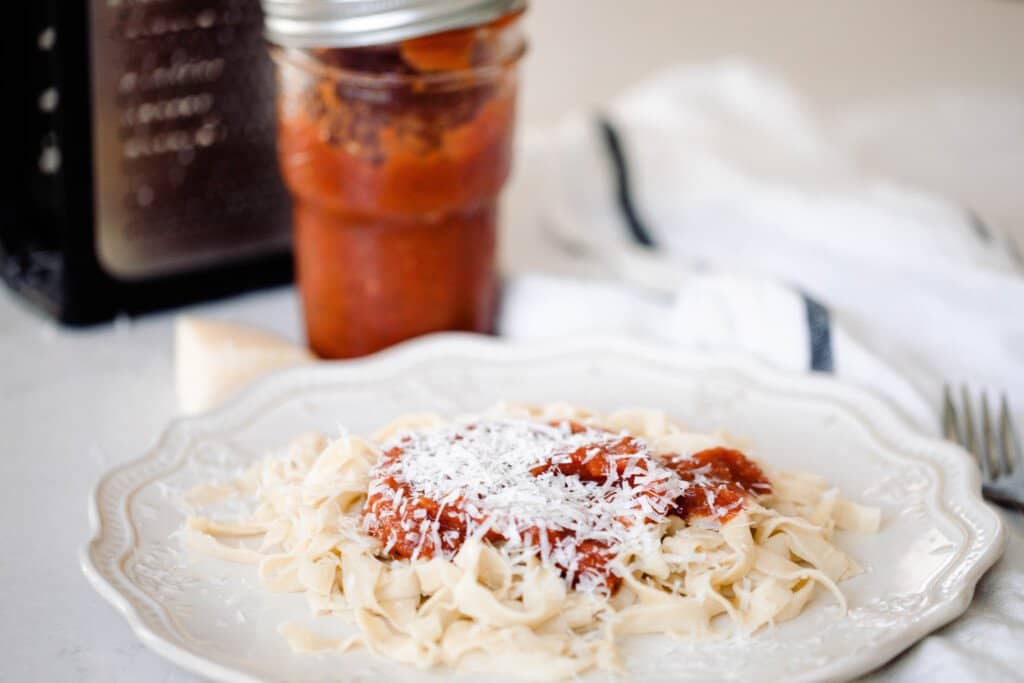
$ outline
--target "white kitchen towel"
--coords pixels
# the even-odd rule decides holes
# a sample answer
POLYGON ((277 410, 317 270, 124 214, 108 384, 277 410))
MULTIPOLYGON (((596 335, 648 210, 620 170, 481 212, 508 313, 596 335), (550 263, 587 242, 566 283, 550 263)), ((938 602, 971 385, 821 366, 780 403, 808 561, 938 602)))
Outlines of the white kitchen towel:
MULTIPOLYGON (((512 338, 539 338, 585 332, 621 332, 672 343, 745 351, 783 368, 831 373, 883 395, 926 431, 938 432, 939 397, 944 380, 1004 391, 1024 402, 1024 281, 1018 252, 1001 233, 958 204, 866 176, 833 144, 791 91, 778 81, 741 64, 671 70, 626 93, 597 116, 591 111, 570 116, 556 128, 527 135, 515 193, 532 198, 536 216, 518 215, 504 238, 513 276, 507 280, 499 331, 512 338)), ((1015 681, 1024 669, 1024 527, 1019 515, 1005 513, 1010 540, 1006 554, 981 583, 968 613, 869 678, 888 683, 918 681, 1015 681)))
POLYGON ((514 225, 505 239, 521 257, 514 270, 529 271, 531 254, 548 267, 552 251, 561 250, 568 272, 584 272, 632 285, 611 296, 607 282, 529 277, 511 281, 501 322, 502 333, 515 337, 607 328, 614 300, 628 307, 631 322, 649 312, 651 333, 681 342, 741 348, 787 368, 829 371, 889 397, 922 426, 933 427, 943 381, 964 382, 1024 398, 1024 282, 1019 256, 1011 241, 959 204, 867 176, 830 140, 794 94, 780 81, 741 64, 727 63, 709 67, 673 69, 633 88, 602 111, 572 114, 556 128, 528 136, 520 173, 534 197, 540 232, 514 225))
POLYGON ((766 280, 719 274, 694 275, 674 296, 659 295, 626 283, 535 274, 516 277, 507 282, 500 325, 501 335, 513 338, 530 339, 588 333, 612 332, 711 350, 725 350, 751 354, 777 367, 799 372, 809 370, 833 373, 886 397, 918 426, 933 431, 938 428, 938 415, 906 379, 864 348, 841 326, 834 323, 827 308, 798 290, 766 280))

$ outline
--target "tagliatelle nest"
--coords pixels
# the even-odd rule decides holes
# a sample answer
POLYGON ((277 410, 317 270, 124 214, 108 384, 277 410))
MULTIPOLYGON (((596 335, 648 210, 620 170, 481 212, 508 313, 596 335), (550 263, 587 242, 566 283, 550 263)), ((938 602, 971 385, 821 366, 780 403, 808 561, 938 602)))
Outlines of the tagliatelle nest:
POLYGON ((279 629, 296 651, 343 650, 361 644, 386 657, 422 668, 441 666, 533 678, 566 678, 594 667, 609 670, 621 668, 616 642, 630 634, 657 633, 689 639, 716 635, 712 620, 723 613, 744 633, 797 616, 821 585, 846 609, 839 582, 861 571, 831 540, 836 528, 872 533, 879 526, 879 512, 844 500, 818 476, 772 472, 738 451, 726 436, 689 433, 659 412, 634 410, 601 415, 565 403, 534 407, 503 404, 482 415, 447 420, 435 415, 403 416, 368 439, 346 435, 329 442, 317 434, 296 439, 285 458, 271 458, 254 465, 238 482, 198 487, 186 497, 194 507, 232 496, 259 503, 252 518, 224 522, 194 515, 187 520, 189 546, 225 560, 256 564, 262 585, 272 592, 303 592, 315 613, 354 620, 359 634, 345 639, 324 638, 292 622, 279 629), (228 536, 259 536, 258 548, 226 543, 228 536))

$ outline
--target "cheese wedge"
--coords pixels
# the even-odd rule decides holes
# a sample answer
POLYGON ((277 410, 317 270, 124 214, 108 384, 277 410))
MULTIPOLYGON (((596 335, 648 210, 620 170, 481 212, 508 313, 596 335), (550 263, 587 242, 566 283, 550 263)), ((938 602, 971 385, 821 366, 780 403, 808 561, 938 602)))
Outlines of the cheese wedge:
POLYGON ((271 333, 243 325, 189 316, 178 316, 175 326, 175 363, 176 385, 179 409, 183 414, 193 414, 215 408, 252 381, 272 371, 315 361, 315 357, 305 349, 271 333))

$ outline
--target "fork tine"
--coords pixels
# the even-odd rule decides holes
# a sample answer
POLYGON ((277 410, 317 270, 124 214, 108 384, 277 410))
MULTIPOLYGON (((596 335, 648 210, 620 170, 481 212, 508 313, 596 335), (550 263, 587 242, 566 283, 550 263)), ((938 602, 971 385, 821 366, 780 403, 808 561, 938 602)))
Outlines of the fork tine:
POLYGON ((961 397, 964 431, 964 438, 963 445, 976 459, 980 467, 983 481, 989 481, 991 477, 988 458, 983 456, 979 448, 980 444, 975 427, 974 417, 970 397, 966 385, 961 385, 961 397))
POLYGON ((1010 413, 1007 397, 1005 391, 1001 396, 999 426, 1002 460, 1002 470, 1004 474, 1011 474, 1020 462, 1022 454, 1020 441, 1013 424, 1010 413))
POLYGON ((943 433, 947 439, 953 440, 964 446, 964 441, 958 421, 955 407, 953 401, 950 385, 947 382, 943 387, 943 411, 942 415, 943 433))
POLYGON ((996 432, 990 413, 988 397, 986 392, 982 391, 980 396, 981 404, 981 427, 982 433, 980 457, 984 458, 988 466, 991 479, 998 479, 1004 472, 1000 462, 1001 458, 999 446, 996 442, 996 432))

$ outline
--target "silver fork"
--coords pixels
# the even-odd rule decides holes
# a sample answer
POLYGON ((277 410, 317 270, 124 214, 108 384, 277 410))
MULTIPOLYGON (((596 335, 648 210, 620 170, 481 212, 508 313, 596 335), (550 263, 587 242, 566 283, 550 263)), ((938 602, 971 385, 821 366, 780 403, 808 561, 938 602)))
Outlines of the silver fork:
POLYGON ((1005 393, 1000 396, 998 421, 993 419, 987 395, 982 391, 980 398, 980 418, 976 421, 972 400, 966 386, 960 386, 960 409, 956 406, 951 388, 947 383, 944 387, 943 406, 943 428, 946 438, 957 442, 975 456, 981 469, 983 495, 988 499, 1001 505, 1024 511, 1024 457, 1019 438, 1012 421, 1005 393))

